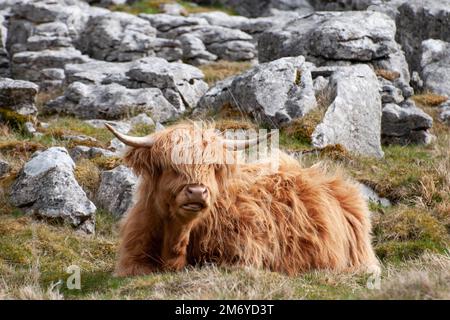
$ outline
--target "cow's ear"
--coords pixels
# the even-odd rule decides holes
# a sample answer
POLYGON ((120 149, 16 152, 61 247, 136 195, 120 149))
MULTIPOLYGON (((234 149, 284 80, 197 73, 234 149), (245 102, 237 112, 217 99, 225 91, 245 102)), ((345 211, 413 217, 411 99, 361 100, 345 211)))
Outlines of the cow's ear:
POLYGON ((154 166, 152 162, 152 155, 149 148, 130 148, 127 152, 124 157, 124 161, 127 166, 130 167, 137 176, 146 175, 153 175, 155 170, 154 166))

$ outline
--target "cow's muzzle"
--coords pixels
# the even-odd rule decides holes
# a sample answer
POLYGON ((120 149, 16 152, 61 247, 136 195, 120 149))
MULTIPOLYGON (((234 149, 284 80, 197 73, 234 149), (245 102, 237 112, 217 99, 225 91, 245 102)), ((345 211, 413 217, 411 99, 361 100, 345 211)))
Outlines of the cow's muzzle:
POLYGON ((190 184, 192 185, 187 185, 184 189, 186 199, 185 203, 181 206, 184 210, 189 211, 195 212, 200 211, 207 207, 207 203, 209 195, 208 190, 205 186, 198 184, 190 184))

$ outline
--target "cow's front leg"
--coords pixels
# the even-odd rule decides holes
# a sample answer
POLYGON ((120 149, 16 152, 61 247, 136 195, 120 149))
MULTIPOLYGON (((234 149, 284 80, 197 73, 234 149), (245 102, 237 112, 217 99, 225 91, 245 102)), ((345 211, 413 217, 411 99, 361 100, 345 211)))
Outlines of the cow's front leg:
POLYGON ((151 219, 152 216, 143 211, 138 208, 133 208, 123 222, 121 228, 121 239, 118 257, 114 274, 117 276, 135 276, 148 274, 158 270, 161 261, 159 255, 161 248, 162 237, 154 231, 160 229, 160 225, 156 221, 151 219))
POLYGON ((187 248, 189 241, 190 232, 192 227, 193 222, 187 222, 183 223, 175 219, 169 219, 164 223, 163 246, 161 254, 162 265, 164 269, 177 271, 185 267, 187 262, 187 248))

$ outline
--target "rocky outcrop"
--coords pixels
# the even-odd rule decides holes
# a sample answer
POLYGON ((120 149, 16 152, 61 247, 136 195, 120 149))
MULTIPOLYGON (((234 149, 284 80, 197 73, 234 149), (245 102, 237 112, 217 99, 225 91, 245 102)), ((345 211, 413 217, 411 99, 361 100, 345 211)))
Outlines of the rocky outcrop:
POLYGON ((209 24, 208 20, 199 15, 186 17, 176 16, 165 14, 142 14, 138 16, 150 22, 150 24, 158 30, 158 36, 161 37, 178 41, 182 44, 183 52, 183 59, 197 63, 202 63, 219 59, 238 61, 253 60, 256 56, 256 51, 252 36, 236 28, 231 28, 220 25, 215 25, 209 24))
POLYGON ((83 63, 89 61, 88 57, 81 54, 81 52, 71 47, 54 50, 32 51, 19 52, 13 55, 11 69, 13 78, 24 79, 41 84, 42 89, 49 89, 62 86, 64 82, 64 74, 63 69, 66 64, 83 63))
POLYGON ((56 221, 63 221, 86 233, 93 233, 95 229, 95 219, 94 215, 96 208, 94 204, 87 198, 85 193, 77 182, 74 176, 74 171, 75 165, 65 148, 54 147, 42 152, 36 152, 32 157, 30 161, 26 163, 19 176, 11 187, 10 200, 13 205, 38 218, 56 221))
POLYGON ((39 89, 37 85, 31 82, 19 80, 15 80, 6 78, 0 78, 0 108, 8 109, 23 115, 34 115, 37 113, 37 109, 35 105, 35 98, 37 94, 39 89))
POLYGON ((404 145, 412 143, 419 144, 428 144, 433 141, 434 137, 427 131, 432 127, 433 119, 427 114, 417 107, 415 105, 413 101, 408 101, 400 106, 395 104, 386 104, 383 109, 382 122, 382 140, 384 144, 399 144, 404 145))
POLYGON ((422 52, 421 47, 423 41, 429 39, 439 39, 450 43, 450 33, 447 31, 450 30, 450 0, 409 0, 404 2, 398 7, 396 17, 397 33, 396 38, 405 52, 409 65, 411 71, 415 70, 420 71, 420 65, 422 52))
POLYGON ((269 63, 261 64, 236 77, 221 82, 211 88, 199 102, 199 109, 203 110, 212 108, 218 110, 225 105, 233 107, 258 119, 278 126, 291 120, 304 115, 316 107, 316 102, 310 70, 311 66, 301 57, 283 58, 269 63))
POLYGON ((112 170, 102 172, 101 179, 101 183, 97 193, 97 201, 100 206, 116 216, 122 216, 132 206, 134 190, 137 182, 136 177, 129 168, 122 165, 112 170))
POLYGON ((193 2, 208 4, 215 3, 219 3, 231 8, 240 15, 248 17, 255 17, 268 16, 281 11, 295 11, 304 14, 308 14, 314 11, 314 9, 309 0, 237 0, 197 0, 193 2))
POLYGON ((45 106, 44 111, 50 113, 58 113, 69 114, 84 119, 119 119, 128 115, 143 112, 150 112, 154 118, 160 121, 167 121, 173 118, 180 113, 164 96, 160 89, 155 88, 135 89, 129 89, 118 84, 98 85, 87 85, 76 81, 67 88, 64 95, 50 102, 45 106))
POLYGON ((407 62, 401 48, 395 40, 396 29, 394 20, 382 13, 371 11, 353 11, 351 12, 317 12, 311 15, 286 20, 283 25, 274 27, 262 33, 258 41, 258 52, 260 61, 268 61, 282 57, 302 55, 319 66, 328 65, 350 65, 356 63, 366 63, 371 65, 376 69, 383 69, 398 73, 400 76, 395 85, 402 90, 412 91, 409 85, 410 76, 407 62))
POLYGON ((203 73, 198 69, 190 65, 179 63, 170 63, 163 59, 154 57, 148 57, 131 62, 117 63, 98 61, 90 61, 86 64, 66 65, 66 83, 71 83, 62 96, 50 102, 44 107, 44 111, 51 113, 63 113, 72 114, 87 119, 115 119, 144 112, 151 114, 154 120, 164 122, 177 117, 187 110, 193 109, 208 87, 203 80, 203 73))
POLYGON ((76 0, 63 0, 58 2, 47 0, 37 0, 35 1, 20 1, 13 6, 8 25, 8 35, 6 46, 11 56, 11 71, 12 77, 36 82, 44 89, 50 89, 62 86, 64 82, 62 70, 66 64, 86 62, 88 57, 83 55, 77 48, 87 22, 91 16, 96 16, 105 13, 105 9, 92 8, 84 2, 76 0))
POLYGON ((450 43, 439 40, 428 39, 422 43, 421 71, 423 83, 423 90, 446 96, 450 98, 450 43))
POLYGON ((330 77, 329 89, 333 92, 334 100, 328 108, 321 123, 317 126, 312 135, 312 142, 314 146, 322 148, 328 145, 333 145, 340 144, 350 151, 369 156, 382 157, 384 154, 381 148, 380 136, 381 134, 381 117, 382 107, 378 81, 374 72, 367 65, 356 65, 351 67, 341 67, 336 69, 330 77))
POLYGON ((322 64, 328 59, 355 62, 368 62, 372 60, 386 58, 397 49, 395 41, 395 22, 386 15, 376 12, 357 11, 359 12, 319 12, 308 16, 295 18, 285 22, 283 26, 273 28, 265 32, 260 36, 258 44, 259 61, 270 61, 285 56, 305 55, 310 60, 322 64), (362 25, 361 21, 366 21, 362 25))
POLYGON ((113 61, 131 61, 140 58, 154 55, 153 44, 156 37, 156 30, 151 26, 149 22, 130 14, 119 12, 112 12, 100 16, 91 18, 87 24, 85 31, 81 39, 81 47, 89 56, 98 60, 113 61))

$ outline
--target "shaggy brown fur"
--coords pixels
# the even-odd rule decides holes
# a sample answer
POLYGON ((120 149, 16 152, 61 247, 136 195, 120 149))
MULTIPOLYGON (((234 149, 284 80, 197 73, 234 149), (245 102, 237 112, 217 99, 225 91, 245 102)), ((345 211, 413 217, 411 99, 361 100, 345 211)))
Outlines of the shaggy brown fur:
MULTIPOLYGON (((234 265, 264 268, 293 275, 313 269, 329 269, 339 271, 377 270, 378 263, 371 245, 370 236, 371 227, 368 208, 357 187, 339 175, 329 176, 317 167, 302 168, 296 160, 281 152, 279 169, 274 173, 268 164, 225 165, 220 163, 230 151, 218 152, 218 148, 226 148, 216 143, 220 138, 215 134, 206 134, 202 137, 203 159, 209 158, 209 164, 179 165, 170 160, 173 147, 171 134, 180 129, 193 131, 193 124, 182 124, 151 135, 156 141, 151 148, 130 148, 125 157, 125 161, 141 178, 136 203, 123 220, 121 232, 121 243, 116 272, 119 276, 141 275, 160 270, 179 270, 187 265, 199 265, 210 262, 222 265, 234 265), (186 215, 179 212, 176 206, 177 196, 185 185, 191 183, 206 185, 210 195, 209 206, 198 214, 186 215)), ((193 143, 180 137, 177 143, 193 143)))

